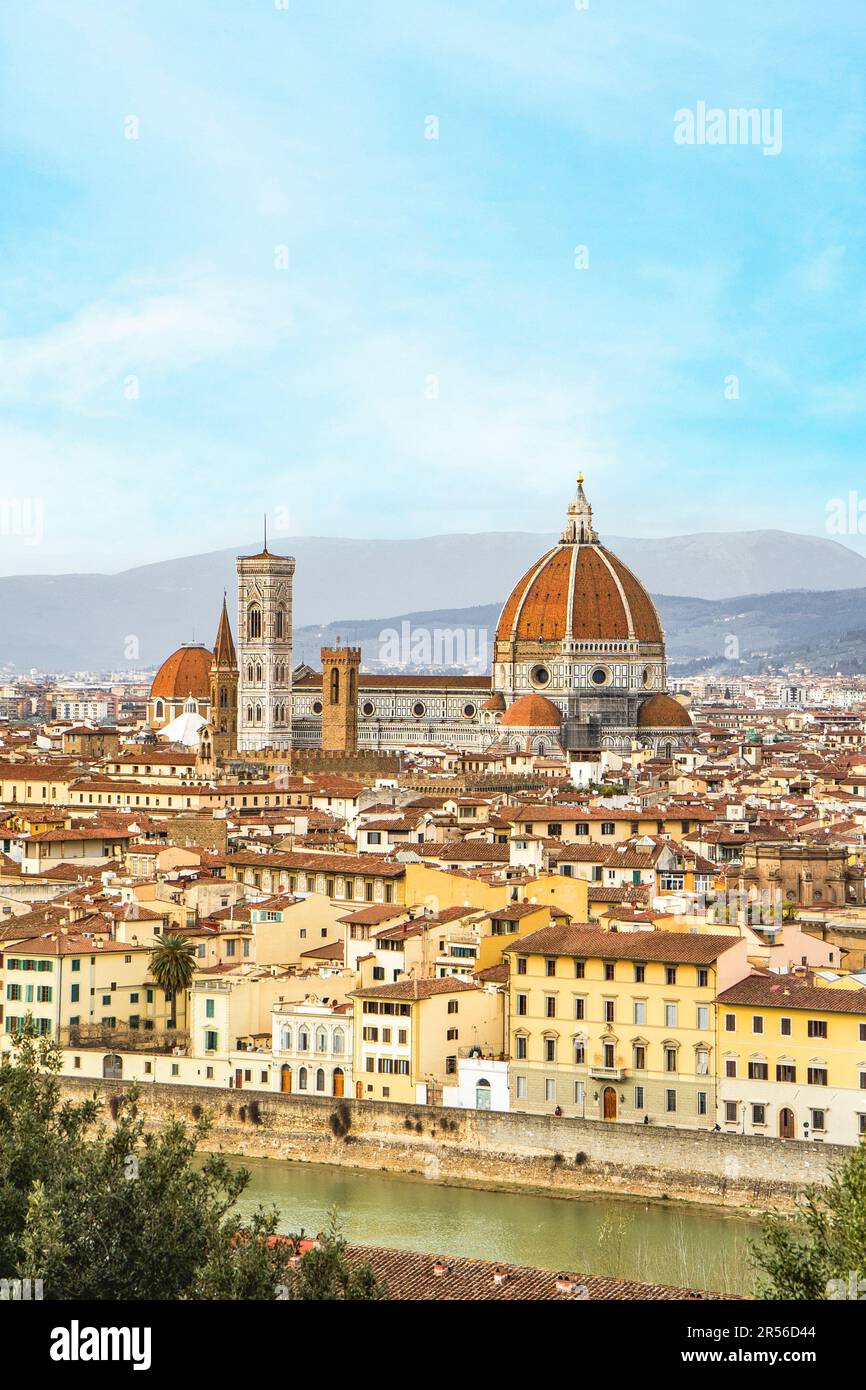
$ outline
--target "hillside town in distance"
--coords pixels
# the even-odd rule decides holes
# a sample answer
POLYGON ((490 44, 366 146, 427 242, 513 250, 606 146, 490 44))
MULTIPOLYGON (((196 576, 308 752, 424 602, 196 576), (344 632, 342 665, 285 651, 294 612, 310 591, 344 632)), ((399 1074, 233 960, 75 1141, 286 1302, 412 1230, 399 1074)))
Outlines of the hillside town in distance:
POLYGON ((856 1145, 866 1127, 866 679, 801 672, 745 677, 722 670, 680 682, 670 679, 656 607, 638 578, 600 542, 581 478, 557 542, 515 585, 501 612, 488 675, 406 671, 364 673, 356 647, 322 648, 320 669, 292 664, 292 559, 268 550, 237 559, 238 605, 214 595, 214 647, 188 644, 169 654, 153 676, 10 676, 0 693, 0 1025, 5 1050, 27 1024, 59 1044, 66 1076, 357 1101, 495 1111, 856 1145))

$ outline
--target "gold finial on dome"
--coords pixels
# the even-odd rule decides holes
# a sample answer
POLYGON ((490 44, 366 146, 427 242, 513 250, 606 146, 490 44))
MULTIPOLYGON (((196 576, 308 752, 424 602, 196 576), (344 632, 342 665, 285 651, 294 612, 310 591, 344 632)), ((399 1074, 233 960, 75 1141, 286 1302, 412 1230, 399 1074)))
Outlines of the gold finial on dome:
POLYGON ((596 542, 598 538, 592 524, 592 509, 583 491, 584 475, 579 473, 577 479, 577 491, 568 508, 566 525, 561 535, 561 542, 575 544, 590 544, 596 542))

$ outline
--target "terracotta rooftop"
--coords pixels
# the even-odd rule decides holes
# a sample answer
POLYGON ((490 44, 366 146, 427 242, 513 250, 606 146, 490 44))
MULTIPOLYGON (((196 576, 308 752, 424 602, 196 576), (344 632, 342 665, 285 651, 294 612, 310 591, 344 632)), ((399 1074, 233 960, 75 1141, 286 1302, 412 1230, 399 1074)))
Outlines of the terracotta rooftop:
POLYGON ((835 988, 814 984, 806 977, 799 975, 754 974, 742 980, 717 996, 719 1004, 760 1006, 796 1010, 823 1011, 866 1015, 866 988, 835 988))
POLYGON ((528 1267, 455 1257, 437 1257, 427 1254, 364 1246, 348 1245, 345 1251, 351 1263, 366 1263, 386 1286, 391 1299, 403 1301, 584 1301, 685 1300, 718 1297, 693 1290, 573 1273, 564 1274, 528 1267), (441 1274, 434 1273, 434 1268, 445 1269, 441 1274))
POLYGON ((427 999, 438 995, 477 990, 477 986, 466 980, 456 977, 411 979, 391 983, 372 985, 352 992, 350 997, 369 998, 380 998, 402 1000, 427 999))
POLYGON ((679 963, 710 964, 740 940, 732 935, 703 935, 680 932, 646 931, 619 933, 587 925, 551 926, 529 935, 505 948, 506 952, 555 956, 586 957, 679 963))

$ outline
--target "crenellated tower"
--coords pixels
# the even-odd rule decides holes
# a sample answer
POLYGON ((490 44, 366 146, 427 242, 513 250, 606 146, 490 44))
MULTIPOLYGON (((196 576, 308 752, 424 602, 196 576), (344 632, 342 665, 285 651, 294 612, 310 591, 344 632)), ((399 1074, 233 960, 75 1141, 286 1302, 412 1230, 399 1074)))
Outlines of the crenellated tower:
POLYGON ((323 750, 355 755, 358 747, 358 678, 361 656, 360 647, 338 647, 320 649, 323 666, 321 744, 323 750))

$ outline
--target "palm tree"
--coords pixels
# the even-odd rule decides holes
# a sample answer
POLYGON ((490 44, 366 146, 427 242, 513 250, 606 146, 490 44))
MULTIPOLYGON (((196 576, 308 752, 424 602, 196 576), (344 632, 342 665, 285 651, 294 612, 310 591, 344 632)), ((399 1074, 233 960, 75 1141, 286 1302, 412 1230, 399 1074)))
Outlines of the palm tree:
POLYGON ((180 994, 186 1007, 186 992, 190 987, 196 968, 195 947, 180 935, 167 934, 162 936, 151 952, 150 959, 150 973, 155 982, 168 994, 173 997, 169 1027, 177 1027, 177 1001, 180 994))

